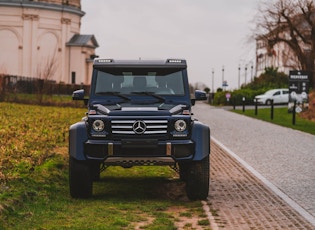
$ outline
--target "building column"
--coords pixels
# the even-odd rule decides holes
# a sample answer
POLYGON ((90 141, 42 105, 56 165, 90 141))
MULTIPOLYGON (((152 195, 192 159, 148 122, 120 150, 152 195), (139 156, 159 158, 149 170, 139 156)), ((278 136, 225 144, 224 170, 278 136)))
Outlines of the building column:
POLYGON ((61 44, 60 46, 62 47, 61 58, 61 68, 62 70, 61 75, 59 81, 62 82, 66 83, 70 83, 71 79, 70 78, 70 54, 68 49, 71 47, 66 47, 66 44, 68 41, 70 30, 71 23, 71 19, 66 18, 62 17, 61 20, 61 44))
POLYGON ((38 14, 24 13, 22 14, 23 26, 23 59, 22 57, 23 61, 22 60, 23 65, 22 69, 23 75, 31 77, 35 77, 36 71, 36 42, 38 26, 39 17, 38 14))

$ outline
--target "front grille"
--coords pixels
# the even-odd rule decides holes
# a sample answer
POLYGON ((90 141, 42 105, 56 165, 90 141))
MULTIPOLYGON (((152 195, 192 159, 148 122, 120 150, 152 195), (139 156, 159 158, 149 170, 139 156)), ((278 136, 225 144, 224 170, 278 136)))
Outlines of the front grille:
POLYGON ((147 119, 142 120, 138 119, 140 120, 112 120, 111 123, 112 134, 115 135, 135 135, 139 134, 146 135, 151 135, 166 134, 167 132, 167 127, 168 121, 166 120, 145 120, 147 119), (135 131, 136 126, 139 126, 136 123, 139 122, 142 124, 146 124, 140 128, 141 129, 135 131))

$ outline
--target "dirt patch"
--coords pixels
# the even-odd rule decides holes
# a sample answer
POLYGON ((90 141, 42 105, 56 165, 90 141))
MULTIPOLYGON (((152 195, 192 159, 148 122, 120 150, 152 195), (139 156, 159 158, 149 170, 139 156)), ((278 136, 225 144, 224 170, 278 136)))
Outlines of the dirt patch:
MULTIPOLYGON (((209 221, 205 215, 199 210, 188 208, 186 208, 182 206, 173 206, 163 212, 169 215, 172 220, 173 218, 175 228, 178 230, 211 230, 209 221)), ((146 229, 146 227, 151 225, 153 224, 155 219, 151 217, 146 214, 142 214, 140 219, 144 219, 146 220, 140 222, 134 223, 134 229, 138 230, 142 229, 146 229)))
POLYGON ((185 187, 185 183, 176 178, 172 179, 167 182, 160 185, 156 188, 156 191, 159 197, 166 199, 174 200, 179 201, 189 201, 188 197, 186 196, 185 187))
POLYGON ((147 220, 136 223, 134 229, 136 230, 145 229, 146 226, 150 225, 154 222, 154 218, 147 215, 146 216, 142 215, 142 218, 144 218, 147 220))
POLYGON ((200 230, 210 229, 210 225, 209 221, 205 215, 199 211, 181 207, 172 207, 167 210, 167 213, 173 216, 175 221, 174 222, 175 227, 179 230, 189 230, 193 229, 200 230))
MULTIPOLYGON (((210 229, 210 223, 208 217, 204 212, 201 206, 196 207, 191 207, 191 208, 180 206, 173 206, 166 210, 165 212, 169 215, 173 217, 176 229, 181 230, 189 230, 193 229, 198 230, 203 230, 210 229)), ((156 192, 158 193, 161 198, 175 201, 188 202, 193 202, 188 199, 186 194, 185 187, 185 183, 181 181, 177 178, 174 178, 156 188, 156 192)))

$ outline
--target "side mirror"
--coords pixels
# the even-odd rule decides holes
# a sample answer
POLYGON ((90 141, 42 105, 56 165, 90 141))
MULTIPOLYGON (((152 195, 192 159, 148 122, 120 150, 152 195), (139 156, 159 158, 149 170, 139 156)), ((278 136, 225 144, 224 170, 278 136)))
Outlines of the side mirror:
POLYGON ((72 97, 73 100, 84 100, 84 97, 85 93, 84 89, 79 89, 81 90, 77 90, 73 92, 72 97))
POLYGON ((196 102, 198 100, 207 100, 207 97, 206 92, 205 92, 201 90, 196 90, 195 93, 195 98, 196 102))

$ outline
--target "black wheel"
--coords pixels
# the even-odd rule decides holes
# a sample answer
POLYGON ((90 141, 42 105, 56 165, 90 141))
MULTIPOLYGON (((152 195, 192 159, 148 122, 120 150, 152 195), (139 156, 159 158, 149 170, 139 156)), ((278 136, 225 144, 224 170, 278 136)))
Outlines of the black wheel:
POLYGON ((267 105, 271 105, 271 100, 267 100, 265 104, 267 105))
POLYGON ((194 200, 203 200, 207 198, 209 191, 210 178, 209 174, 210 168, 209 156, 207 156, 207 157, 200 161, 194 161, 190 163, 189 168, 187 171, 186 184, 186 192, 189 199, 194 200))
POLYGON ((69 181, 70 193, 71 197, 76 198, 88 198, 92 196, 92 176, 90 167, 88 163, 86 162, 81 162, 71 157, 70 156, 69 163, 69 181))

